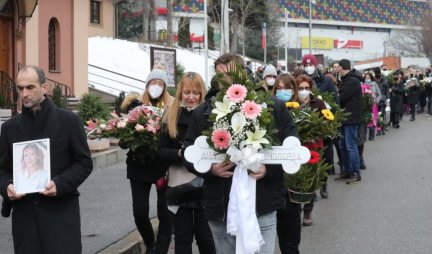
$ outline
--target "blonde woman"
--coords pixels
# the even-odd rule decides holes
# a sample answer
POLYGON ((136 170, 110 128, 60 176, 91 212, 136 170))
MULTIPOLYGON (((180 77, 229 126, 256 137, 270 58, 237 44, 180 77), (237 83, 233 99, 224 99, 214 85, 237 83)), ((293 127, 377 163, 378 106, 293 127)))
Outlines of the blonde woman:
POLYGON ((44 168, 44 155, 41 148, 36 144, 27 144, 23 150, 21 164, 22 162, 22 168, 19 172, 21 173, 18 176, 18 181, 15 186, 17 192, 22 192, 20 193, 29 192, 44 191, 46 186, 49 182, 48 173, 44 168))
MULTIPOLYGON (((202 103, 207 92, 203 81, 200 75, 194 72, 187 72, 183 76, 178 85, 176 95, 173 103, 168 109, 164 117, 164 127, 160 139, 160 146, 159 155, 160 159, 167 162, 166 169, 171 165, 182 165, 182 142, 187 132, 193 111, 198 105, 202 103)), ((174 217, 175 249, 175 253, 188 254, 192 254, 192 249, 193 237, 195 236, 200 253, 210 254, 215 253, 215 248, 212 235, 207 221, 204 215, 201 202, 201 190, 195 190, 180 194, 174 193, 167 196, 167 204, 178 207, 174 217)))
MULTIPOLYGON (((142 237, 146 246, 146 253, 153 254, 153 253, 164 254, 168 252, 171 239, 173 223, 172 216, 167 208, 165 197, 165 189, 161 187, 164 184, 157 184, 164 181, 166 173, 161 167, 161 165, 157 159, 144 161, 141 159, 146 152, 144 148, 139 148, 134 152, 129 150, 126 161, 127 167, 127 177, 130 181, 131 187, 133 206, 133 213, 136 226, 142 237), (149 197, 152 184, 156 184, 157 190, 157 211, 159 222, 158 234, 155 242, 154 232, 149 217, 149 197)), ((153 69, 147 77, 146 87, 142 95, 133 93, 126 97, 121 106, 122 111, 127 112, 139 105, 145 105, 166 108, 172 103, 173 99, 167 91, 168 77, 167 73, 163 70, 159 69, 153 69)))

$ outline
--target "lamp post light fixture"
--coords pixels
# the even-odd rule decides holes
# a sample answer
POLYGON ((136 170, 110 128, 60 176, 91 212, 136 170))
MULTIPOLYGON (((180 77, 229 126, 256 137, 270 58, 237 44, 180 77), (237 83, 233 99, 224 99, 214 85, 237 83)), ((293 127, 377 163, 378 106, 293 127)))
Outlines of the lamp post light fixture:
POLYGON ((23 34, 24 28, 26 21, 26 19, 31 18, 33 14, 37 4, 38 4, 38 0, 16 0, 18 12, 18 18, 16 34, 16 38, 17 40, 21 39, 23 34))
POLYGON ((18 16, 21 18, 28 18, 32 17, 32 16, 37 4, 38 4, 38 0, 17 0, 18 10, 18 16))

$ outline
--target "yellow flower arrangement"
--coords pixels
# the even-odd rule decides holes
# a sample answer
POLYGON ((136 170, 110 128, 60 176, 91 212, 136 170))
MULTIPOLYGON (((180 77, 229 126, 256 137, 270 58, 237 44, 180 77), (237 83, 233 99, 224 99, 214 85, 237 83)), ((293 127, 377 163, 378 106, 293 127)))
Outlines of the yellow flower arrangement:
POLYGON ((298 102, 294 102, 288 101, 290 102, 286 102, 286 107, 296 109, 300 107, 300 104, 298 102))
POLYGON ((327 120, 332 121, 333 121, 335 117, 334 117, 333 113, 329 110, 327 109, 323 109, 321 112, 327 120))

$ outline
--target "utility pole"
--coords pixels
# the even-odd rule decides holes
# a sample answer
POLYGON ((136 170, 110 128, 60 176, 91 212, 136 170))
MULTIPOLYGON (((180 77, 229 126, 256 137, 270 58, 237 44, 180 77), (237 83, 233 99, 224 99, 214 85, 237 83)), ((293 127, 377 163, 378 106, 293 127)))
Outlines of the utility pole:
POLYGON ((309 53, 312 54, 312 1, 313 1, 314 4, 315 2, 314 0, 309 0, 309 53))
POLYGON ((288 72, 288 38, 289 40, 288 31, 288 11, 285 7, 285 36, 286 34, 285 43, 285 58, 286 70, 284 71, 288 72))
POLYGON ((221 0, 221 50, 221 54, 224 54, 229 52, 229 15, 228 4, 228 0, 221 0))
POLYGON ((205 55, 204 53, 205 61, 205 79, 204 81, 207 87, 209 85, 208 70, 208 24, 207 5, 207 0, 204 0, 204 20, 205 24, 204 33, 204 39, 205 55))

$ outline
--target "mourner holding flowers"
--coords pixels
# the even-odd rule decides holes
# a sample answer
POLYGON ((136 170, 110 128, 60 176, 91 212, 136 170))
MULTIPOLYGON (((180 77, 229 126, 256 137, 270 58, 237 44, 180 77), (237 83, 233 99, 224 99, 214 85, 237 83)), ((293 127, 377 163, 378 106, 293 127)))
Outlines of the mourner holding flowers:
MULTIPOLYGON (((179 170, 183 168, 181 151, 183 147, 183 140, 185 136, 194 111, 197 106, 204 101, 207 90, 201 77, 198 73, 192 72, 188 72, 183 75, 178 85, 174 101, 167 110, 164 116, 164 127, 160 137, 160 145, 159 156, 161 160, 166 161, 170 169, 168 177, 169 185, 173 181, 182 181, 174 178, 188 177, 189 172, 179 170), (173 172, 170 170, 176 170, 179 172, 173 172), (184 174, 179 177, 178 174, 184 174)), ((211 231, 210 230, 207 219, 205 218, 201 202, 201 188, 196 188, 188 183, 174 187, 167 186, 167 203, 174 214, 175 253, 192 254, 192 246, 194 234, 200 253, 211 254, 216 252, 211 231)))
MULTIPOLYGON (((286 79, 289 82, 284 82, 282 78, 279 80, 278 87, 286 87, 296 91, 296 98, 292 97, 291 101, 287 101, 286 105, 290 111, 296 124, 297 130, 303 144, 311 150, 311 158, 309 163, 302 165, 299 171, 292 175, 285 175, 285 182, 288 189, 286 196, 287 205, 285 209, 278 211, 278 220, 277 224, 280 249, 282 253, 298 253, 301 235, 301 203, 306 203, 303 209, 304 210, 303 225, 307 226, 312 224, 312 219, 311 215, 313 207, 313 199, 315 195, 315 191, 321 187, 325 182, 327 171, 331 166, 322 159, 324 146, 323 141, 324 138, 331 138, 337 136, 337 129, 340 125, 338 119, 336 119, 332 112, 326 108, 324 101, 315 97, 312 92, 313 86, 313 81, 308 75, 302 74, 297 76, 295 80, 289 75, 286 79), (309 194, 307 199, 299 200, 293 196, 304 193, 309 194)), ((273 90, 277 93, 277 87, 273 90)))
MULTIPOLYGON (((238 55, 226 54, 219 57, 215 62, 215 69, 218 74, 216 79, 206 97, 205 103, 195 109, 185 140, 185 146, 192 145, 197 137, 201 135, 203 130, 208 130, 209 145, 217 151, 227 151, 226 139, 232 139, 235 143, 229 143, 238 149, 242 143, 252 151, 276 142, 270 137, 274 135, 276 139, 283 140, 289 136, 297 136, 294 124, 290 115, 285 106, 279 100, 267 97, 265 90, 251 83, 242 67, 243 61, 238 55), (278 132, 273 132, 269 124, 273 123, 278 132), (244 126, 251 129, 245 131, 244 126)), ((237 168, 233 162, 229 161, 213 164, 208 172, 200 175, 204 178, 203 199, 203 206, 205 214, 208 219, 215 243, 217 253, 227 254, 236 252, 236 237, 240 236, 242 248, 248 253, 274 253, 276 229, 276 210, 283 208, 285 203, 284 195, 283 171, 281 165, 255 165, 254 170, 248 171, 248 175, 256 180, 256 194, 250 193, 256 200, 256 209, 248 210, 249 204, 245 206, 236 206, 238 210, 229 205, 233 202, 245 202, 240 198, 236 198, 236 187, 241 188, 240 182, 232 179, 242 180, 245 171, 237 168), (244 215, 248 215, 249 220, 245 220, 244 215), (230 193, 233 187, 235 192, 230 193)), ((184 161, 189 170, 196 171, 191 163, 184 161)), ((242 166, 240 162, 237 167, 242 166)))
MULTIPOLYGON (((143 239, 147 249, 146 253, 167 253, 170 244, 173 224, 171 215, 167 208, 165 197, 164 184, 166 171, 162 170, 160 162, 157 157, 149 158, 147 155, 152 148, 148 145, 144 145, 133 149, 129 149, 126 160, 127 168, 127 177, 130 181, 132 194, 133 208, 133 212, 135 223, 140 234, 143 239), (157 211, 159 222, 158 234, 156 242, 152 225, 149 218, 149 198, 151 187, 154 183, 157 187, 157 211)), ((168 77, 166 72, 161 69, 153 69, 148 75, 146 83, 146 87, 143 94, 138 96, 135 94, 128 96, 121 105, 122 110, 126 112, 133 111, 136 107, 147 106, 157 107, 164 110, 172 103, 173 99, 167 91, 168 77)), ((130 148, 124 140, 120 139, 120 146, 123 148, 130 148)), ((154 131, 156 136, 159 132, 159 126, 154 126, 157 130, 154 131)))

